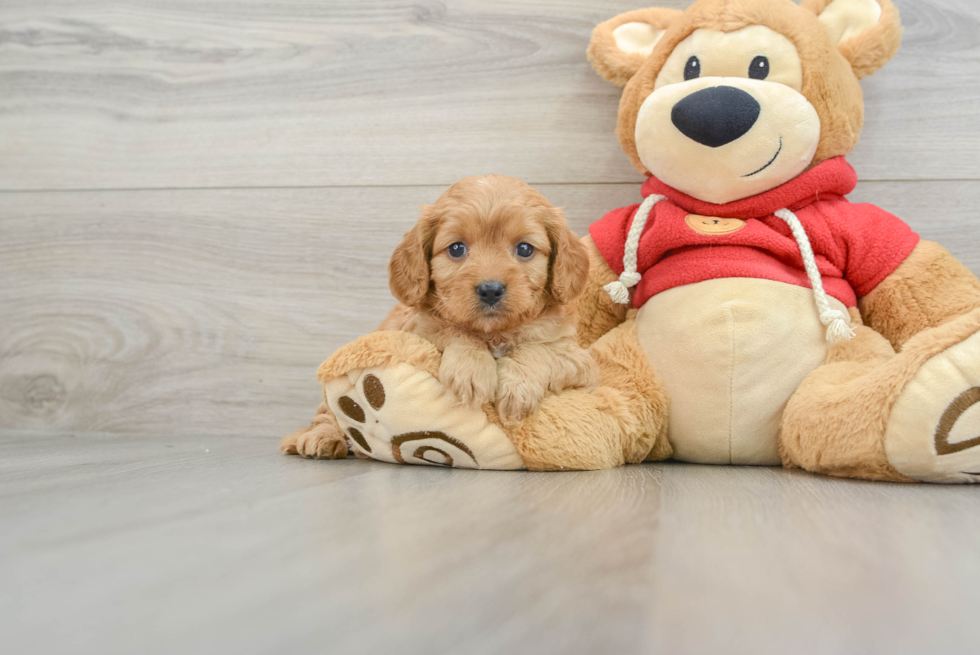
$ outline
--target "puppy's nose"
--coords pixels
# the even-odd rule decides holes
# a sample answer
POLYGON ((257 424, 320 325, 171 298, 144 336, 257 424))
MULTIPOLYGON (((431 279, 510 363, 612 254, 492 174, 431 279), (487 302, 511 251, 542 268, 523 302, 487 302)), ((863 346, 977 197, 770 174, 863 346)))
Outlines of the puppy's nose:
POLYGON ((495 305, 502 299, 506 292, 506 285, 499 281, 493 280, 481 282, 476 288, 476 292, 480 300, 483 304, 491 307, 495 305))
POLYGON ((748 93, 732 86, 719 86, 700 90, 688 96, 676 104, 672 110, 672 122, 684 135, 700 144, 713 148, 723 146, 738 139, 747 133, 757 121, 761 112, 761 105, 748 93))

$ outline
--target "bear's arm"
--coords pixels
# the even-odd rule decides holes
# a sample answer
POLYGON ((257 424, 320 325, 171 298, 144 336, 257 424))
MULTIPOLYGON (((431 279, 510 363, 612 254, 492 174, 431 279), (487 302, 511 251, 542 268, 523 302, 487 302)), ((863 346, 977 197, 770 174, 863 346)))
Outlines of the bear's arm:
POLYGON ((859 308, 865 323, 886 337, 897 350, 910 338, 922 330, 942 324, 954 318, 980 307, 980 280, 945 249, 935 242, 920 241, 905 260, 870 292, 859 300, 859 308))
POLYGON ((580 346, 587 349, 597 340, 612 329, 625 321, 629 306, 614 303, 603 287, 619 277, 608 265, 595 244, 590 234, 581 239, 589 252, 590 264, 589 277, 585 292, 577 301, 579 319, 578 324, 578 339, 580 346))

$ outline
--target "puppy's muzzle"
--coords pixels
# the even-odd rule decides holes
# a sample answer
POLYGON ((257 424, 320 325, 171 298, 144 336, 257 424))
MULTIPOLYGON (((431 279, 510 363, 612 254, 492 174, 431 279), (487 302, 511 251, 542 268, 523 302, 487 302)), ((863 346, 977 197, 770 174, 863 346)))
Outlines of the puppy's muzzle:
POLYGON ((476 288, 476 293, 481 303, 488 307, 493 307, 501 301, 506 292, 506 285, 499 281, 493 280, 481 282, 476 288))

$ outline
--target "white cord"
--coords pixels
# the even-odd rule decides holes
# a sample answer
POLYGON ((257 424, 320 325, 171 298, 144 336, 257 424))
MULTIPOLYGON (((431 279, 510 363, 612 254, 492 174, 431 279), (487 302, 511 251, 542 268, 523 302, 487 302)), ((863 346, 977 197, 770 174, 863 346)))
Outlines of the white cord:
POLYGON ((775 216, 787 223, 800 250, 806 272, 811 284, 815 302, 818 309, 821 323, 827 327, 826 338, 829 343, 836 344, 850 339, 855 336, 854 330, 849 326, 849 317, 846 313, 831 308, 822 283, 822 278, 817 266, 809 239, 801 223, 796 215, 788 209, 781 209, 775 212, 775 216))
POLYGON ((651 211, 658 202, 666 198, 662 195, 651 195, 646 198, 637 210, 629 229, 624 249, 623 265, 624 269, 618 280, 605 285, 604 289, 616 304, 629 304, 630 300, 629 289, 639 283, 642 277, 637 271, 637 262, 639 242, 651 211))
MULTIPOLYGON (((787 223, 799 248, 806 273, 810 282, 821 323, 827 327, 826 336, 829 343, 834 344, 851 339, 855 334, 849 323, 849 316, 844 312, 831 308, 822 281, 809 238, 797 216, 788 209, 780 209, 774 213, 779 218, 787 223)), ((618 280, 605 285, 604 289, 616 304, 628 304, 630 300, 629 289, 639 283, 642 277, 637 271, 637 262, 639 242, 651 212, 657 203, 665 199, 663 195, 651 195, 646 198, 637 210, 629 229, 624 249, 623 265, 624 269, 618 280)))

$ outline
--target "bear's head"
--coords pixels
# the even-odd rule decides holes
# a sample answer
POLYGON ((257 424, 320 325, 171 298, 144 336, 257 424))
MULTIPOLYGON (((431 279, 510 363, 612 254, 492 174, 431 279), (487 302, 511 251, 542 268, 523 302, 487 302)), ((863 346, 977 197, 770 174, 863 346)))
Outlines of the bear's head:
POLYGON ((684 11, 656 8, 626 12, 595 27, 588 55, 596 71, 607 80, 625 88, 620 104, 617 133, 623 148, 638 170, 700 200, 717 204, 733 202, 773 189, 830 158, 847 155, 857 142, 863 123, 863 99, 858 80, 885 65, 898 50, 902 32, 898 12, 890 0, 804 0, 800 6, 789 0, 699 0, 684 11))

